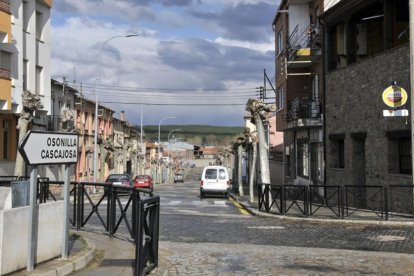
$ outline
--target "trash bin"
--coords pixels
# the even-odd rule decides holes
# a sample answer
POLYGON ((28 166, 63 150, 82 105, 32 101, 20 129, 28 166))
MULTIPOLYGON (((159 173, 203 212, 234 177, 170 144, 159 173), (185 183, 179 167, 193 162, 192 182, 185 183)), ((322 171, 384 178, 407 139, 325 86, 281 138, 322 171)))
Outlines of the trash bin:
POLYGON ((11 182, 12 198, 12 208, 27 206, 30 204, 30 180, 20 180, 22 181, 17 181, 11 182))

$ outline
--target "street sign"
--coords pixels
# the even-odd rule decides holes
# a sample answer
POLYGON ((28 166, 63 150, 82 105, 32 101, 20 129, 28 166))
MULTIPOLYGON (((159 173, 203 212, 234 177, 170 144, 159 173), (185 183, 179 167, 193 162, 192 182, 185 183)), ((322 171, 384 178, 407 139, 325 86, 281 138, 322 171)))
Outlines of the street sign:
POLYGON ((49 132, 41 131, 29 131, 19 145, 19 151, 22 156, 29 165, 65 164, 76 164, 78 159, 78 135, 70 133, 49 132))

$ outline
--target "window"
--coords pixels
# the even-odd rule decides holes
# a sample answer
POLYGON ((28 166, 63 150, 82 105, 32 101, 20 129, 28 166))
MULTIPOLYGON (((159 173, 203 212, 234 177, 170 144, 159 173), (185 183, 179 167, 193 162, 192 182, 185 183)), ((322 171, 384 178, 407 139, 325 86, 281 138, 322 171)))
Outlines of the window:
POLYGON ((345 142, 343 138, 342 139, 338 138, 340 139, 331 139, 331 147, 332 167, 334 168, 345 168, 345 142))
POLYGON ((298 172, 298 176, 305 177, 303 178, 308 178, 309 176, 309 154, 308 143, 303 143, 298 142, 297 147, 297 160, 298 172))
POLYGON ((23 63, 23 90, 26 91, 28 90, 28 60, 24 60, 23 63))
POLYGON ((9 141, 9 132, 10 132, 9 128, 10 126, 9 121, 5 120, 3 120, 3 134, 2 132, 3 142, 2 144, 3 148, 3 157, 2 155, 3 160, 8 160, 9 156, 8 157, 9 141))
POLYGON ((217 179, 217 170, 215 169, 207 169, 205 173, 205 179, 217 179))
POLYGON ((283 109, 284 107, 284 101, 285 99, 284 90, 283 88, 279 88, 278 92, 277 109, 278 111, 283 109))
POLYGON ((388 162, 389 172, 391 173, 408 174, 412 174, 411 146, 411 138, 405 136, 403 137, 393 137, 389 139, 388 158, 388 162))
POLYGON ((40 41, 42 41, 43 25, 44 25, 43 20, 43 15, 42 13, 37 11, 36 14, 36 39, 40 41))
POLYGON ((277 55, 280 55, 284 48, 283 43, 283 34, 282 30, 280 30, 277 35, 277 55))
POLYGON ((10 70, 11 68, 11 53, 5 52, 6 51, 1 51, 0 54, 0 66, 1 68, 10 70))
POLYGON ((412 168, 411 147, 411 139, 409 138, 400 138, 399 141, 399 172, 403 174, 412 174, 412 168))
POLYGON ((23 30, 26 32, 28 32, 30 15, 29 14, 29 10, 28 12, 29 5, 27 1, 22 1, 23 19, 23 30))
POLYGON ((40 95, 44 93, 42 90, 43 90, 43 67, 37 66, 36 67, 36 94, 40 95))
POLYGON ((219 172, 219 179, 226 179, 226 174, 224 169, 220 169, 219 172))

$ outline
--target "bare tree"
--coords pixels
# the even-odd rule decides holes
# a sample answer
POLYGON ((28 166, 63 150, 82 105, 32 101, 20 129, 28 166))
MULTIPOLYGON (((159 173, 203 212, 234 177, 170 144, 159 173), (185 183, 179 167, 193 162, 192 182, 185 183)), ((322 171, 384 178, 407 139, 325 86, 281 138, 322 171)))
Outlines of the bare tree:
POLYGON ((252 154, 251 159, 251 163, 249 175, 249 190, 250 202, 254 202, 254 182, 256 169, 257 157, 257 145, 258 141, 257 136, 257 131, 251 132, 249 128, 245 128, 245 131, 246 141, 248 141, 251 146, 252 154))
MULTIPOLYGON (((19 144, 27 133, 29 124, 33 119, 33 113, 37 110, 43 109, 43 105, 39 96, 34 94, 29 91, 23 91, 22 96, 22 101, 23 109, 19 117, 17 129, 19 129, 19 144)), ((14 176, 24 176, 24 161, 22 157, 19 152, 17 152, 15 169, 14 176)))
POLYGON ((269 112, 274 112, 276 109, 275 105, 270 105, 266 104, 259 100, 255 99, 249 99, 246 106, 248 110, 250 110, 254 120, 253 122, 256 126, 257 132, 259 149, 260 179, 261 183, 270 183, 270 172, 269 165, 268 146, 266 142, 264 126, 263 122, 267 120, 267 116, 269 112))

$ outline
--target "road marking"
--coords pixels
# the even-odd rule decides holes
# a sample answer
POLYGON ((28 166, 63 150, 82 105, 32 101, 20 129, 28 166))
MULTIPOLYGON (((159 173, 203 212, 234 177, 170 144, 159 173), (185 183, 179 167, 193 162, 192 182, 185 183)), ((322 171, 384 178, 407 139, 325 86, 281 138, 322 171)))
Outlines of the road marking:
POLYGON ((250 215, 250 213, 246 210, 236 201, 235 201, 231 198, 229 199, 232 204, 236 206, 243 215, 250 215))
POLYGON ((181 203, 181 201, 171 201, 170 200, 169 205, 177 205, 181 203))
POLYGON ((248 229, 252 229, 269 230, 284 230, 285 228, 286 227, 278 226, 250 226, 246 228, 248 229))

